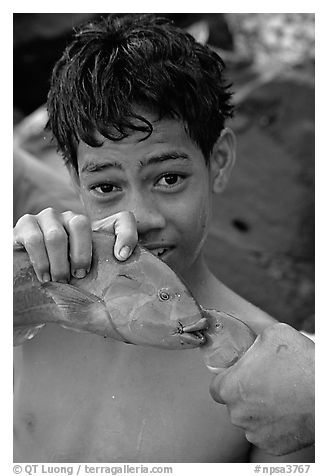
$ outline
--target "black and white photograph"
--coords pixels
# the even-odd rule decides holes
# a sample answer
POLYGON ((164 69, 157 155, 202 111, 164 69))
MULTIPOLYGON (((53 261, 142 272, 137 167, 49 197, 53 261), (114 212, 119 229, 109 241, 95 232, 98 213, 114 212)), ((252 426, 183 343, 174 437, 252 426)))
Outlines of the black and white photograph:
POLYGON ((264 473, 265 465, 289 465, 291 472, 308 472, 315 455, 315 13, 18 13, 12 13, 13 33, 13 452, 14 473, 26 474, 33 462, 37 469, 29 474, 41 474, 43 462, 53 473, 68 474, 69 463, 85 474, 113 468, 122 474, 148 472, 175 474, 174 463, 254 463, 251 472, 264 473))

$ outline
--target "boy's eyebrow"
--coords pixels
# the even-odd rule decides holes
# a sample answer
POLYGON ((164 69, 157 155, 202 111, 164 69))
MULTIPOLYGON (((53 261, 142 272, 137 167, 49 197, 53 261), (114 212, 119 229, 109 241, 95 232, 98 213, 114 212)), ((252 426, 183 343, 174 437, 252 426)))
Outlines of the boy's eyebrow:
POLYGON ((163 153, 156 155, 154 155, 144 161, 140 161, 140 167, 147 166, 159 163, 169 160, 175 160, 179 159, 186 160, 191 160, 189 156, 187 154, 180 152, 166 152, 168 153, 163 153))
POLYGON ((81 173, 85 173, 85 172, 89 173, 96 172, 100 172, 107 169, 112 168, 117 168, 121 170, 123 169, 122 165, 120 163, 116 162, 110 162, 108 161, 100 163, 101 162, 93 162, 91 161, 84 164, 81 170, 81 173))
MULTIPOLYGON (((151 156, 149 159, 139 160, 140 168, 147 166, 156 164, 161 163, 168 160, 175 160, 179 159, 186 160, 191 160, 187 154, 180 152, 169 152, 151 156)), ((112 168, 116 168, 120 170, 124 170, 121 164, 117 162, 111 162, 107 160, 103 162, 95 162, 91 161, 84 164, 81 170, 81 173, 87 173, 100 172, 112 168)))

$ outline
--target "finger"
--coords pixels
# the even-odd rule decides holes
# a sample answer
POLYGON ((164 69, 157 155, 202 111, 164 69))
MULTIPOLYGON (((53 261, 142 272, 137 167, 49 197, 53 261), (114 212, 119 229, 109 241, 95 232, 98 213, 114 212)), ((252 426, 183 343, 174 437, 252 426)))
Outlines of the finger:
POLYGON ((68 255, 68 237, 64 227, 55 211, 51 209, 46 209, 37 216, 39 225, 44 237, 44 240, 47 252, 50 268, 50 274, 53 281, 68 282, 70 275, 70 267, 68 255))
POLYGON ((70 268, 71 274, 77 278, 84 278, 89 271, 91 266, 92 252, 92 234, 90 220, 84 215, 78 215, 71 212, 66 212, 62 214, 62 220, 69 238, 69 250, 70 268))
POLYGON ((126 260, 132 253, 138 241, 137 224, 134 215, 130 212, 119 212, 119 213, 93 223, 92 228, 94 230, 107 230, 112 232, 116 237, 114 248, 114 256, 120 261, 126 260))
POLYGON ((42 282, 50 281, 50 266, 42 232, 35 217, 31 215, 24 215, 17 223, 14 229, 14 249, 18 250, 22 248, 26 250, 37 277, 42 282))
POLYGON ((127 213, 118 214, 118 216, 114 223, 114 231, 116 238, 114 248, 114 254, 117 259, 123 261, 127 259, 131 254, 137 244, 138 240, 137 225, 136 220, 134 216, 131 212, 125 212, 127 213))
POLYGON ((214 400, 218 403, 223 404, 227 404, 227 398, 228 400, 224 387, 224 379, 226 375, 228 372, 228 370, 222 370, 220 373, 216 374, 214 378, 212 380, 210 386, 210 394, 214 400))
POLYGON ((91 224, 92 231, 106 231, 109 233, 114 233, 114 223, 117 217, 117 214, 113 215, 105 218, 93 221, 91 224))

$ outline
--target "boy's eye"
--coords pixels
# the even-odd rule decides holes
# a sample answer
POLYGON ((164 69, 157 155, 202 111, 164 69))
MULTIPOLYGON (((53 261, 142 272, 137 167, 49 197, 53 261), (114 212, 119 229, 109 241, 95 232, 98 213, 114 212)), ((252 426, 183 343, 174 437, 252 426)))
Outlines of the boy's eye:
POLYGON ((159 186, 168 188, 176 186, 182 183, 185 177, 179 174, 164 174, 156 183, 156 185, 160 185, 159 186))
POLYGON ((110 183, 104 183, 96 185, 95 185, 91 187, 91 189, 99 194, 103 194, 101 195, 107 194, 118 191, 120 191, 120 188, 110 183))

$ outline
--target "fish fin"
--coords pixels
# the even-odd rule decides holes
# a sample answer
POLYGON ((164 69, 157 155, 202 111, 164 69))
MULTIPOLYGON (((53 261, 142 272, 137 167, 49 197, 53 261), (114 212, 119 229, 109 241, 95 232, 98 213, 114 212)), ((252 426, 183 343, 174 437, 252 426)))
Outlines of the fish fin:
POLYGON ((82 320, 84 316, 89 316, 94 311, 93 307, 94 305, 104 307, 104 302, 96 296, 86 291, 82 291, 74 286, 67 284, 55 282, 44 283, 43 287, 53 300, 60 310, 65 321, 65 323, 61 321, 59 323, 63 328, 83 333, 87 333, 90 331, 76 327, 78 319, 82 320))
POLYGON ((56 282, 49 282, 42 285, 43 289, 50 295, 62 312, 67 313, 74 314, 78 313, 79 315, 86 312, 87 308, 91 305, 96 304, 100 304, 101 306, 105 306, 103 301, 95 295, 84 290, 81 290, 76 287, 69 284, 65 284, 56 282))
POLYGON ((105 303, 101 298, 85 290, 82 290, 69 284, 54 282, 49 282, 42 285, 45 290, 52 298, 62 314, 62 320, 58 322, 61 327, 79 332, 93 333, 107 337, 111 337, 122 341, 123 339, 113 326, 112 320, 105 303))

